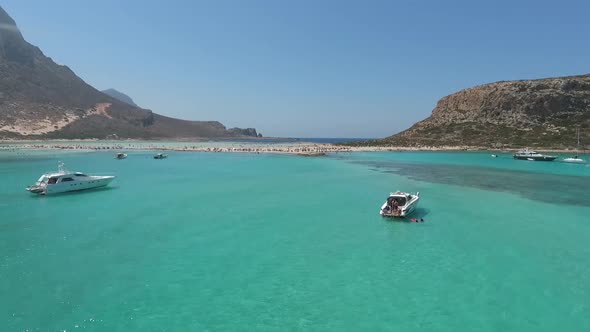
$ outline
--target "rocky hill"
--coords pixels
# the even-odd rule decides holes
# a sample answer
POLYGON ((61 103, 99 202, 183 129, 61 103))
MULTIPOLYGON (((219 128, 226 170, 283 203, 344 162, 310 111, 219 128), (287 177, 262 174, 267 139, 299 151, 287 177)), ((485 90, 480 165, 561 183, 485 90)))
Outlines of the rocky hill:
POLYGON ((567 148, 576 146, 576 128, 580 128, 581 142, 590 145, 590 75, 529 80, 496 82, 463 90, 443 98, 438 102, 430 117, 417 123, 410 128, 398 134, 379 140, 365 143, 375 145, 408 146, 468 146, 491 147, 522 147, 567 148))
POLYGON ((132 106, 139 107, 133 100, 132 98, 125 94, 115 89, 109 88, 110 89, 102 90, 101 92, 114 98, 118 100, 128 104, 132 106))
POLYGON ((0 138, 32 139, 45 138, 106 138, 110 137, 155 139, 160 138, 234 137, 242 135, 233 131, 228 131, 221 123, 214 121, 187 121, 170 118, 119 100, 97 90, 83 81, 68 66, 58 65, 38 48, 26 42, 13 19, 0 7, 0 138))
POLYGON ((258 137, 262 138, 262 134, 257 133, 256 129, 254 128, 231 128, 227 130, 235 136, 241 136, 258 137))

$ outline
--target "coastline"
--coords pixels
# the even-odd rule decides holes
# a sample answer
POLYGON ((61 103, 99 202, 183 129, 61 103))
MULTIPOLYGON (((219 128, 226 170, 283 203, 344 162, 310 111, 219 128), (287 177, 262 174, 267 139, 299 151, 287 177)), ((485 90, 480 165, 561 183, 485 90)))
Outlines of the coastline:
MULTIPOLYGON (((173 141, 151 140, 139 140, 109 141, 93 139, 83 139, 79 140, 0 140, 0 151, 5 150, 68 150, 95 151, 99 150, 124 151, 129 150, 202 152, 231 152, 254 153, 270 153, 320 156, 329 153, 376 152, 451 152, 455 151, 468 152, 481 152, 485 151, 509 153, 520 150, 515 148, 508 148, 502 149, 485 147, 463 146, 415 147, 383 146, 351 146, 327 143, 317 143, 301 141, 274 143, 263 139, 246 141, 242 140, 197 140, 187 141, 177 140, 173 141)), ((571 153, 577 151, 573 149, 534 148, 538 151, 556 153, 571 153)))

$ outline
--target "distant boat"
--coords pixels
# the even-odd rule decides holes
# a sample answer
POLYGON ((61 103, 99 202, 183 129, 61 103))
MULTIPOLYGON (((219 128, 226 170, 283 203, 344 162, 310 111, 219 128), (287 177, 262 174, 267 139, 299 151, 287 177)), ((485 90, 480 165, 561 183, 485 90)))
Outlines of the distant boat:
POLYGON ((580 158, 576 155, 575 156, 567 158, 564 158, 563 161, 567 163, 583 163, 587 162, 585 160, 580 158))
POLYGON ((317 151, 319 152, 308 152, 298 153, 299 156, 310 157, 318 157, 325 156, 326 154, 325 152, 321 152, 317 151))
MULTIPOLYGON (((563 161, 567 163, 584 163, 587 162, 583 159, 579 158, 577 154, 572 157, 564 158, 563 161)), ((579 129, 577 129, 577 151, 579 150, 580 140, 579 133, 579 129)))
POLYGON ((491 156, 492 158, 496 158, 499 156, 495 154, 492 154, 491 156))
POLYGON ((155 157, 152 158, 157 159, 164 159, 168 157, 168 155, 166 154, 159 153, 153 156, 155 157))
POLYGON ((419 198, 419 192, 412 194, 398 191, 396 192, 392 192, 381 207, 380 211, 380 215, 386 217, 405 217, 414 212, 418 204, 419 198))
POLYGON ((78 172, 69 172, 61 161, 58 165, 58 171, 44 174, 39 178, 35 184, 26 188, 29 192, 42 195, 68 192, 86 190, 107 186, 116 176, 100 176, 88 175, 78 172))
POLYGON ((115 157, 117 159, 123 159, 127 158, 127 154, 123 153, 117 153, 115 157))
POLYGON ((518 152, 513 155, 514 160, 515 159, 521 160, 538 161, 552 161, 556 159, 557 158, 556 156, 544 155, 526 148, 526 149, 518 151, 518 152))

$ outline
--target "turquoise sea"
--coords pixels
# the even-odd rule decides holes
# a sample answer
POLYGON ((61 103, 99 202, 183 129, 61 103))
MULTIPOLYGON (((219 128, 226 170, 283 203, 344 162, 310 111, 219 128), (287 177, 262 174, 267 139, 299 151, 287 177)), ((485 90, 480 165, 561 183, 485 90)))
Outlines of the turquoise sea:
POLYGON ((112 152, 73 152, 18 150, 0 152, 0 330, 5 331, 294 331, 590 331, 590 168, 580 165, 517 161, 506 154, 493 159, 486 153, 397 152, 336 154, 321 158, 263 154, 171 152, 167 160, 153 160, 153 152, 131 151, 127 160, 115 160, 112 152), (108 189, 53 196, 32 196, 23 189, 45 172, 56 168, 58 159, 75 171, 118 175, 108 189), (421 191, 421 207, 415 216, 424 218, 424 223, 398 222, 380 218, 378 211, 389 191, 421 191))

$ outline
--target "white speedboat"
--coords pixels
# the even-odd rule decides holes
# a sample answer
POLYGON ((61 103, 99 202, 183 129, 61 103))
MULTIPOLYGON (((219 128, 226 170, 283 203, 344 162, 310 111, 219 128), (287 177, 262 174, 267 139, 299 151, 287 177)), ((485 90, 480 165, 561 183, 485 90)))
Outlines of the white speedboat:
POLYGON ((381 216, 394 217, 405 217, 409 215, 414 212, 418 204, 419 198, 419 192, 412 194, 398 191, 396 192, 392 192, 381 207, 380 212, 381 216))
POLYGON ((58 172, 50 172, 42 175, 35 184, 26 188, 27 191, 38 194, 51 194, 68 192, 92 189, 107 186, 116 176, 104 176, 88 175, 78 172, 71 172, 66 169, 63 163, 58 164, 58 172))
POLYGON ((166 154, 159 153, 153 156, 155 157, 152 158, 157 159, 164 159, 168 157, 168 155, 166 154))
POLYGON ((117 159, 123 159, 127 158, 127 154, 123 153, 117 153, 115 157, 117 159))
POLYGON ((575 156, 563 159, 563 162, 570 163, 586 163, 586 161, 585 160, 580 158, 576 155, 575 156))

